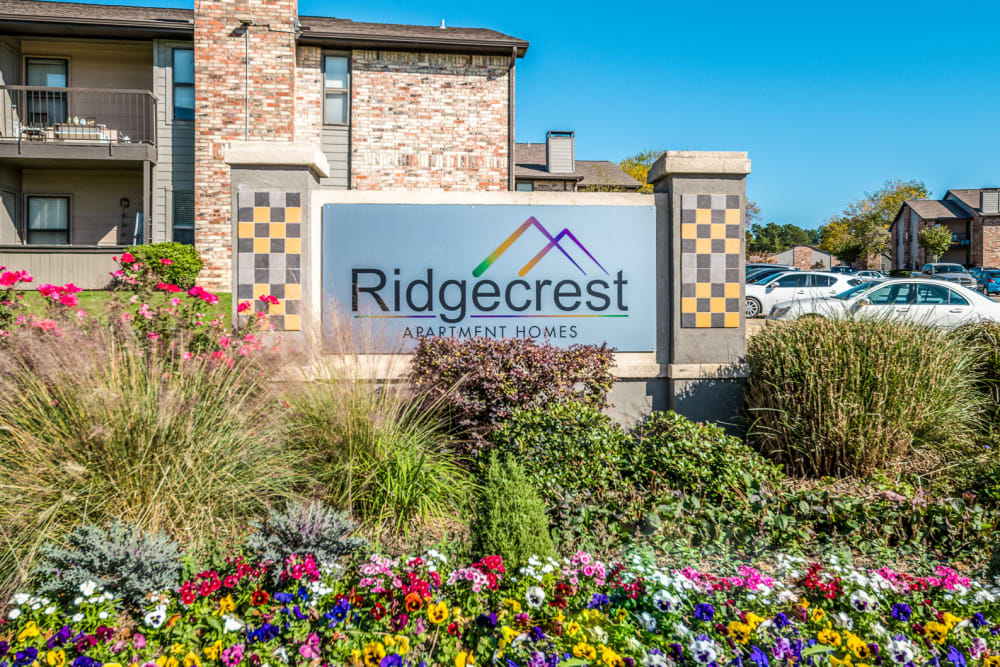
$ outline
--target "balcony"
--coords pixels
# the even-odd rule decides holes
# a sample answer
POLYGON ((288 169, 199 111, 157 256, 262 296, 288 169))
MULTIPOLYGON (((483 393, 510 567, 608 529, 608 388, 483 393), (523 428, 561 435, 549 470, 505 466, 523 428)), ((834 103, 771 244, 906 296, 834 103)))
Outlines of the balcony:
POLYGON ((971 242, 969 234, 963 233, 953 233, 952 235, 951 248, 966 248, 970 246, 971 242))
POLYGON ((0 158, 93 159, 108 159, 156 161, 156 97, 149 91, 135 90, 43 87, 33 86, 0 86, 0 158))

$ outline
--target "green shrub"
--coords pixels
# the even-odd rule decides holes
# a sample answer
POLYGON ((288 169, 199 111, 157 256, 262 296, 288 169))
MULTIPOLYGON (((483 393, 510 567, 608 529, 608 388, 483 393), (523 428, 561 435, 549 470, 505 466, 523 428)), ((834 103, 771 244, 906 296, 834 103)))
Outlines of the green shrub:
POLYGON ((442 402, 453 423, 468 434, 469 438, 464 444, 473 454, 488 444, 482 438, 499 427, 516 409, 544 407, 554 403, 581 402, 596 408, 603 408, 614 379, 612 375, 613 351, 605 346, 575 345, 562 349, 547 343, 540 344, 530 339, 499 339, 477 338, 467 339, 429 337, 421 339, 411 362, 409 381, 414 388, 433 402, 442 402))
POLYGON ((181 582, 182 569, 180 548, 167 534, 146 532, 136 526, 115 521, 106 527, 87 525, 73 530, 66 538, 65 546, 47 545, 41 550, 42 560, 37 572, 39 593, 70 598, 79 596, 80 585, 92 580, 123 601, 128 610, 140 610, 146 602, 145 595, 151 591, 165 591, 177 589, 181 582))
MULTIPOLYGON (((332 565, 342 558, 351 554, 366 543, 363 539, 351 536, 358 527, 345 512, 337 512, 316 501, 309 503, 293 502, 281 510, 272 509, 266 520, 252 523, 255 532, 248 537, 246 547, 262 561, 272 561, 279 564, 284 563, 290 555, 312 555, 320 565, 332 565)), ((275 575, 280 573, 280 567, 272 570, 275 575)))
POLYGON ((202 267, 202 261, 194 246, 178 243, 166 242, 131 247, 126 250, 151 273, 157 282, 162 282, 176 285, 184 289, 188 289, 194 286, 202 267))
POLYGON ((653 497, 661 497, 671 489, 716 505, 748 504, 750 494, 773 493, 782 479, 780 470, 737 437, 729 435, 718 426, 696 423, 671 411, 652 413, 632 430, 627 455, 629 469, 626 475, 634 485, 653 497))
POLYGON ((810 318, 763 330, 749 340, 747 358, 751 370, 745 387, 751 444, 795 475, 863 476, 878 470, 889 470, 906 459, 911 463, 925 456, 932 468, 955 457, 955 451, 976 438, 985 399, 976 389, 974 352, 955 338, 934 329, 884 321, 858 320, 838 321, 810 318))
POLYGON ((372 366, 358 357, 337 355, 341 360, 319 360, 304 369, 304 381, 286 394, 292 447, 304 458, 304 469, 311 483, 310 495, 322 495, 331 505, 344 508, 369 528, 389 531, 392 535, 408 534, 413 525, 449 519, 462 510, 471 497, 472 481, 452 451, 452 436, 435 406, 381 381, 372 366))
POLYGON ((524 566, 533 554, 541 557, 556 556, 550 537, 545 505, 526 475, 523 467, 510 455, 500 460, 494 451, 487 463, 472 525, 472 543, 474 556, 501 555, 507 568, 524 566))
POLYGON ((987 571, 989 576, 995 579, 1000 579, 1000 539, 995 539, 994 542, 996 543, 993 549, 992 556, 987 571))
POLYGON ((286 498, 294 478, 271 397, 267 392, 267 375, 249 362, 230 365, 195 358, 177 365, 118 341, 99 328, 86 333, 66 329, 57 336, 14 335, 0 351, 0 543, 0 588, 33 570, 40 545, 60 542, 71 529, 82 524, 105 525, 116 518, 150 531, 165 531, 180 542, 197 546, 209 538, 237 532, 248 518, 264 512, 271 501, 286 498))

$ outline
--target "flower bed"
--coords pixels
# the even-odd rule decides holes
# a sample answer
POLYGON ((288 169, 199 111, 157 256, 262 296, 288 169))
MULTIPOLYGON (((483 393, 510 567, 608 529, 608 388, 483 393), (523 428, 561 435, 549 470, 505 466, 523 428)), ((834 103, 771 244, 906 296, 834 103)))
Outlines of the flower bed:
POLYGON ((131 618, 122 613, 112 594, 87 581, 75 599, 55 601, 23 594, 14 597, 0 632, 0 667, 92 667, 130 664, 157 667, 320 665, 349 665, 370 667, 499 665, 545 667, 599 664, 607 667, 756 665, 868 666, 1000 667, 1000 591, 944 568, 922 578, 885 568, 868 571, 781 558, 768 574, 744 566, 728 577, 688 569, 665 571, 640 565, 605 565, 583 551, 562 561, 535 561, 515 574, 506 571, 500 557, 488 557, 465 567, 449 569, 443 556, 433 551, 405 562, 376 555, 347 568, 319 568, 311 557, 291 557, 283 567, 229 559, 223 569, 201 572, 174 591, 150 592, 148 607, 131 618))

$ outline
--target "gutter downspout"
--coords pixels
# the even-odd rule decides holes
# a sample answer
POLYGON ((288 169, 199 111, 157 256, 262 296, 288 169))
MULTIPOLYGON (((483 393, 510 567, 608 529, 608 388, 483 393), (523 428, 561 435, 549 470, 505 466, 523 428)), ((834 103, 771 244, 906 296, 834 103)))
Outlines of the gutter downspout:
POLYGON ((514 152, 515 146, 514 123, 514 99, 515 95, 514 88, 515 65, 517 56, 517 46, 512 48, 510 65, 508 75, 508 166, 508 191, 515 191, 515 156, 514 152))

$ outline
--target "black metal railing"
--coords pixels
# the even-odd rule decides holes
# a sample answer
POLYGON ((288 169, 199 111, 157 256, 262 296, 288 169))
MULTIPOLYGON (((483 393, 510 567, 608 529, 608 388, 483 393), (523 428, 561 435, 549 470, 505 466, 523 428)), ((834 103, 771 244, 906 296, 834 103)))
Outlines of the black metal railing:
POLYGON ((0 86, 0 141, 123 144, 133 143, 156 144, 156 99, 150 91, 110 89, 42 87, 38 86, 0 86))

